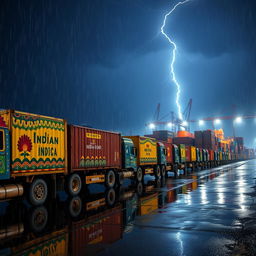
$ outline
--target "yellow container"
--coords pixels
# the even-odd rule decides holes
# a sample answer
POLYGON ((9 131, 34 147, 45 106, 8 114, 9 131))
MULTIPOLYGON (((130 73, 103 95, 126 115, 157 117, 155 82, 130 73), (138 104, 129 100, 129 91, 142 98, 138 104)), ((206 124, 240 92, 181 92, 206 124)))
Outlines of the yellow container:
POLYGON ((125 136, 126 138, 130 138, 133 142, 135 147, 136 147, 138 153, 137 160, 137 164, 140 165, 156 165, 157 163, 157 146, 156 139, 152 138, 145 137, 139 136, 125 136))
POLYGON ((196 147, 192 146, 191 147, 191 162, 196 162, 196 147))
POLYGON ((223 154, 224 153, 220 152, 220 160, 223 160, 223 154))
POLYGON ((11 176, 24 176, 38 174, 63 173, 67 172, 67 127, 66 120, 21 112, 9 110, 0 111, 0 115, 9 129, 11 134, 11 176))

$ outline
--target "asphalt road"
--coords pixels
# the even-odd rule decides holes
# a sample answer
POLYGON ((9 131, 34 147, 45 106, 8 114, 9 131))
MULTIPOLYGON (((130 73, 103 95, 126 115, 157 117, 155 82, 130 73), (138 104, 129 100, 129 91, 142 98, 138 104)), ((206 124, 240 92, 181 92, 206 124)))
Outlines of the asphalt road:
POLYGON ((160 188, 151 188, 151 193, 157 193, 159 204, 158 209, 154 209, 154 202, 149 200, 145 203, 144 210, 149 213, 141 216, 136 216, 135 220, 130 224, 129 232, 124 233, 122 239, 104 248, 102 255, 177 255, 181 256, 218 255, 256 255, 255 241, 256 227, 256 188, 255 184, 256 172, 256 160, 245 161, 208 170, 204 170, 179 179, 167 179, 160 188))

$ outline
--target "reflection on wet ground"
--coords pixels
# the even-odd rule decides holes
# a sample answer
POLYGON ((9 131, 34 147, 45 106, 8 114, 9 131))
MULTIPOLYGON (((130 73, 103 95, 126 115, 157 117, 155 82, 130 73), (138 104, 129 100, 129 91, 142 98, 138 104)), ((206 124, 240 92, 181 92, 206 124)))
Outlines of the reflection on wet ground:
POLYGON ((44 206, 36 207, 30 207, 26 201, 16 200, 0 203, 0 255, 121 255, 227 255, 255 255, 255 244, 256 218, 256 196, 255 184, 256 172, 256 160, 251 160, 202 171, 177 179, 170 178, 156 181, 148 178, 142 183, 138 184, 128 181, 121 187, 104 191, 104 187, 100 185, 90 185, 81 195, 70 199, 64 191, 58 191, 57 199, 48 201, 44 206))

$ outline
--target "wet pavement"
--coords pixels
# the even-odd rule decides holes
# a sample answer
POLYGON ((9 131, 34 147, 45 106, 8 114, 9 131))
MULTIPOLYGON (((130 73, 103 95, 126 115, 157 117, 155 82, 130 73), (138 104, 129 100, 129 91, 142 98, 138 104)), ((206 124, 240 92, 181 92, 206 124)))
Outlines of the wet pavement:
POLYGON ((144 183, 137 184, 127 180, 121 188, 107 190, 101 185, 90 185, 80 197, 70 198, 63 191, 59 190, 57 199, 50 200, 42 207, 32 207, 23 199, 0 203, 0 255, 133 255, 256 255, 256 160, 251 160, 200 171, 175 179, 171 177, 163 180, 155 181, 153 177, 145 177, 144 183))

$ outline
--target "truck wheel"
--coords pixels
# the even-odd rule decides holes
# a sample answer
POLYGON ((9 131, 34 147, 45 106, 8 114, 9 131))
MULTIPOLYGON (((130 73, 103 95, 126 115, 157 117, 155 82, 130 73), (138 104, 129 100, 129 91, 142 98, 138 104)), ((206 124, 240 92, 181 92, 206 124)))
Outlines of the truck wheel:
POLYGON ((75 173, 71 174, 68 178, 67 183, 67 191, 71 196, 75 196, 79 194, 81 190, 82 186, 82 184, 81 179, 79 175, 75 173))
POLYGON ((106 199, 108 206, 112 207, 115 203, 116 199, 116 193, 114 189, 112 188, 110 189, 106 192, 106 199))
POLYGON ((46 201, 48 193, 48 188, 46 183, 43 179, 37 178, 38 179, 34 179, 34 180, 31 184, 29 188, 29 200, 32 205, 36 206, 41 205, 46 201))
POLYGON ((117 172, 116 174, 116 178, 118 185, 122 185, 124 181, 123 173, 121 172, 117 172))
POLYGON ((166 167, 163 165, 161 168, 161 175, 162 177, 166 177, 166 167))
POLYGON ((155 175, 156 179, 159 179, 161 176, 161 172, 160 167, 158 164, 155 170, 155 175))
POLYGON ((141 196, 143 193, 143 186, 142 182, 139 182, 137 185, 137 190, 136 188, 138 196, 141 196))
POLYGON ((136 179, 139 183, 140 182, 143 180, 143 170, 139 167, 138 166, 136 173, 136 179))
POLYGON ((107 187, 112 188, 114 187, 116 180, 115 174, 113 170, 109 170, 106 175, 105 178, 105 183, 107 187))
POLYGON ((48 221, 48 212, 46 208, 43 206, 39 206, 41 207, 34 208, 31 213, 29 220, 31 230, 34 232, 38 233, 43 231, 46 226, 46 225, 48 221))
POLYGON ((69 212, 71 216, 71 217, 75 218, 79 216, 82 210, 82 201, 80 197, 78 196, 76 196, 72 198, 69 203, 69 212))

